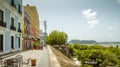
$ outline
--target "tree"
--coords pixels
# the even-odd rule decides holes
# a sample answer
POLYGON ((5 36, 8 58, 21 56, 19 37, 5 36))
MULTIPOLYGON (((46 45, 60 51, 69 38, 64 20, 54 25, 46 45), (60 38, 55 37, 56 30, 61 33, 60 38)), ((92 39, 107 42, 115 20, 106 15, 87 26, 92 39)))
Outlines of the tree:
POLYGON ((47 44, 54 45, 59 45, 66 44, 67 43, 67 39, 68 37, 66 33, 64 32, 62 32, 55 30, 51 32, 47 38, 47 44))

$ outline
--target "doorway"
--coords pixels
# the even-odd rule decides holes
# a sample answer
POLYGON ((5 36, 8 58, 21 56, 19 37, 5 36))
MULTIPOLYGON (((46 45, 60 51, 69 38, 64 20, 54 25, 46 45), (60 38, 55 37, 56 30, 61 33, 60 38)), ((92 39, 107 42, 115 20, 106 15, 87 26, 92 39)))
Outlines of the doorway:
POLYGON ((15 37, 11 36, 11 48, 14 49, 14 38, 15 37))
POLYGON ((3 51, 3 36, 4 35, 0 34, 0 51, 3 51))

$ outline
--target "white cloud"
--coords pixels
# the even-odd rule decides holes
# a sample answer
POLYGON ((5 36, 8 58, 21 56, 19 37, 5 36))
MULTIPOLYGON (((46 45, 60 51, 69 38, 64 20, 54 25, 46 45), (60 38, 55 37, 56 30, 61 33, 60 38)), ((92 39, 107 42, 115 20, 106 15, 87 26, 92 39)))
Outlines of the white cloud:
POLYGON ((87 9, 89 10, 83 10, 83 12, 82 13, 87 20, 87 22, 91 28, 95 27, 98 23, 99 25, 99 22, 96 17, 97 16, 97 12, 96 12, 91 9, 87 9))
POLYGON ((108 27, 108 30, 113 31, 118 29, 115 27, 108 27))
POLYGON ((88 21, 89 26, 92 28, 95 27, 98 23, 99 25, 99 21, 97 20, 90 20, 92 21, 88 21))

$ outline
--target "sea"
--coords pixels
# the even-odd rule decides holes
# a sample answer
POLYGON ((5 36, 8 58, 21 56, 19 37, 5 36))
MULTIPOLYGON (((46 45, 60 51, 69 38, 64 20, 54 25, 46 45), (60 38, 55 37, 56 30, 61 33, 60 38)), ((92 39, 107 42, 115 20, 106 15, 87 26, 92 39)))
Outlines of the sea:
MULTIPOLYGON (((105 46, 106 47, 110 47, 111 46, 116 47, 116 46, 120 47, 120 43, 98 43, 98 45, 105 46)), ((95 44, 84 44, 90 46, 95 44)))
POLYGON ((118 47, 120 47, 120 43, 116 44, 100 44, 100 45, 108 47, 111 46, 116 47, 118 44, 118 47))

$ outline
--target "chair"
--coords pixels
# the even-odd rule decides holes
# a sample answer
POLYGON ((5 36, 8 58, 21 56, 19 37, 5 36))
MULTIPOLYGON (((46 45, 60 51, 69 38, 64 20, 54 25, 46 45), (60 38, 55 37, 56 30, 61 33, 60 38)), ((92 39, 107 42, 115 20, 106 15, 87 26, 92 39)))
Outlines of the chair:
POLYGON ((17 59, 17 61, 13 61, 19 64, 19 67, 20 67, 20 63, 21 64, 23 60, 23 56, 22 55, 19 55, 15 56, 15 59, 17 59))
POLYGON ((23 67, 23 65, 27 65, 27 67, 30 67, 29 64, 31 58, 27 58, 29 59, 23 59, 23 61, 19 64, 22 64, 22 66, 23 67))
POLYGON ((18 55, 14 58, 18 59, 21 63, 22 62, 23 56, 21 55, 18 55))
MULTIPOLYGON (((4 61, 5 67, 14 67, 14 63, 13 60, 9 59, 7 59, 4 61)), ((3 67, 4 67, 4 66, 3 65, 3 67)))
POLYGON ((2 58, 0 58, 0 67, 4 67, 5 65, 4 60, 3 62, 2 58))

